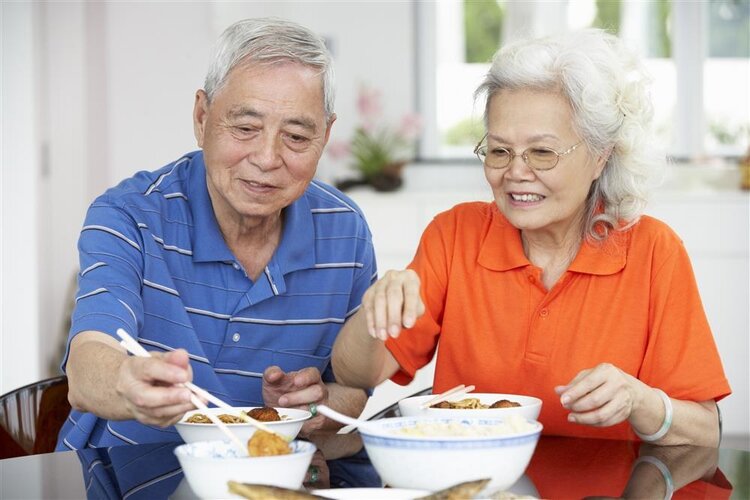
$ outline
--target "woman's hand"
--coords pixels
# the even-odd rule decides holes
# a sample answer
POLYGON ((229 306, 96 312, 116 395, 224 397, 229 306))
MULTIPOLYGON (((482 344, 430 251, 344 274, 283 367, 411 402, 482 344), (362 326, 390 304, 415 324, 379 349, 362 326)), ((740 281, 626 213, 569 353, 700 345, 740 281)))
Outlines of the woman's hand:
POLYGON ((631 415, 642 399, 642 392, 647 386, 637 379, 611 364, 603 363, 594 368, 580 371, 568 385, 554 387, 555 391, 560 397, 562 406, 571 411, 568 417, 568 421, 580 424, 602 427, 611 426, 627 420, 631 415))
POLYGON ((370 336, 385 341, 389 336, 398 337, 402 327, 409 328, 413 326, 418 318, 424 313, 425 307, 420 296, 420 279, 415 271, 409 269, 401 271, 389 271, 366 291, 362 300, 362 308, 366 316, 367 329, 370 336))

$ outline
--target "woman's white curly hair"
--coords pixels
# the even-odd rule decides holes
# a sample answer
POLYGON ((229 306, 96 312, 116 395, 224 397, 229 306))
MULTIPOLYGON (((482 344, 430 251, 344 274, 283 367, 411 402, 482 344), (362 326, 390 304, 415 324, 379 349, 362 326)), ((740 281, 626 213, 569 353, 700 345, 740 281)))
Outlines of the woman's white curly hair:
POLYGON ((639 59, 616 37, 598 29, 585 29, 561 35, 518 41, 501 48, 494 56, 490 70, 475 93, 475 98, 486 96, 484 119, 487 126, 489 103, 498 91, 526 89, 561 92, 568 100, 572 108, 575 129, 595 157, 609 155, 601 176, 592 183, 585 206, 584 229, 586 237, 600 241, 606 239, 611 230, 626 230, 636 223, 645 209, 650 191, 661 178, 667 158, 656 146, 652 129, 653 109, 648 92, 651 79, 639 59))

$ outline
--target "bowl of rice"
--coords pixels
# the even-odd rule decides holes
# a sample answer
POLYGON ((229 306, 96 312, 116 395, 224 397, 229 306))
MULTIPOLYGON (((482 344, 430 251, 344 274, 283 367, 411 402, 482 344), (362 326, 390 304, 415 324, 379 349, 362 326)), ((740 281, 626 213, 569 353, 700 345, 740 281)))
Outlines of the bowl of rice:
POLYGON ((500 418, 446 418, 408 417, 387 418, 373 421, 359 427, 365 447, 373 465, 386 485, 397 488, 437 490, 467 481, 489 478, 488 490, 502 490, 511 486, 522 476, 530 461, 542 430, 542 424, 515 414, 500 418))
POLYGON ((269 456, 245 456, 229 441, 204 441, 177 446, 174 451, 187 481, 194 493, 201 498, 235 498, 228 490, 228 481, 276 486, 295 490, 301 487, 316 448, 314 444, 306 441, 294 441, 289 444, 289 453, 269 456))
POLYGON ((426 408, 422 408, 423 404, 436 396, 434 395, 416 396, 402 399, 398 403, 400 414, 404 416, 420 416, 449 418, 501 418, 511 415, 519 415, 530 420, 536 420, 540 413, 542 405, 541 399, 531 396, 502 393, 469 393, 450 398, 446 401, 426 408))

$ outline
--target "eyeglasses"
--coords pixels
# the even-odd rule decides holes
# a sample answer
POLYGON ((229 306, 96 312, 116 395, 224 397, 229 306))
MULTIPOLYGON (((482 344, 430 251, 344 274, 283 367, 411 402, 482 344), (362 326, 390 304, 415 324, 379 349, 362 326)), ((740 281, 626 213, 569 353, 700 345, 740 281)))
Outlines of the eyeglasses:
POLYGON ((493 169, 502 169, 508 167, 512 161, 517 156, 521 156, 525 163, 534 170, 539 171, 544 171, 552 169, 558 164, 560 157, 568 154, 574 151, 584 141, 581 141, 563 152, 558 152, 550 148, 542 147, 535 147, 529 148, 519 154, 508 148, 494 148, 488 151, 488 145, 481 145, 487 137, 486 133, 474 149, 474 152, 482 163, 488 168, 493 169))

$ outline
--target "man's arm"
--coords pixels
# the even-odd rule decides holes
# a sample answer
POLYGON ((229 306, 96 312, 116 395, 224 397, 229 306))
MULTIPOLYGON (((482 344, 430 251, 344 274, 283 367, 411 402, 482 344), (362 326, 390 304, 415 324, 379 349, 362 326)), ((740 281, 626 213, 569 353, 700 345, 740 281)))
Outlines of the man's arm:
POLYGON ((186 352, 180 350, 165 354, 153 353, 151 358, 130 357, 114 338, 102 332, 86 331, 78 334, 72 339, 66 369, 69 385, 68 397, 72 407, 78 410, 89 412, 106 419, 117 420, 135 419, 150 425, 168 426, 177 421, 186 411, 193 409, 188 389, 173 385, 193 379, 186 352))

